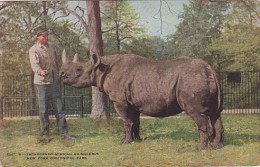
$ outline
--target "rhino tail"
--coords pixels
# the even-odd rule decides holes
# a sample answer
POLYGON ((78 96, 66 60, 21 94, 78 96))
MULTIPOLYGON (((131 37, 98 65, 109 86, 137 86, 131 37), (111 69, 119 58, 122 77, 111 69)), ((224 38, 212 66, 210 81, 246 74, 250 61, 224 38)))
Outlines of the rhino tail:
POLYGON ((215 82, 217 90, 218 102, 217 108, 217 112, 222 112, 223 108, 223 95, 221 89, 221 85, 220 87, 219 81, 217 77, 215 72, 212 70, 213 75, 215 82))

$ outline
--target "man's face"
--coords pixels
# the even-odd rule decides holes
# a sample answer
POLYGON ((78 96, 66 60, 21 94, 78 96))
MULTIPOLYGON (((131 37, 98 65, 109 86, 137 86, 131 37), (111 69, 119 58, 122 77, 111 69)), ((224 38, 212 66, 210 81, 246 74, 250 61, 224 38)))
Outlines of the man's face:
POLYGON ((38 41, 42 44, 47 44, 48 40, 48 34, 41 34, 37 35, 37 37, 38 41))

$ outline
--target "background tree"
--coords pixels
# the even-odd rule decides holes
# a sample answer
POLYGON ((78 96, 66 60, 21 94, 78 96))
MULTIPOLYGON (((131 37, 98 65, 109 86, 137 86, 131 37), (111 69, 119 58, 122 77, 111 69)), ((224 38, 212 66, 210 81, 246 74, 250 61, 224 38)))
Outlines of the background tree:
POLYGON ((227 18, 222 32, 220 36, 213 39, 213 41, 209 49, 216 57, 217 55, 220 62, 219 65, 221 69, 226 70, 255 70, 260 69, 260 16, 259 10, 260 4, 255 1, 235 1, 230 4, 230 10, 227 18))
POLYGON ((169 48, 171 48, 170 54, 177 56, 181 56, 202 57, 209 54, 207 48, 210 43, 212 38, 219 35, 222 29, 223 21, 225 18, 225 13, 227 10, 227 3, 223 2, 216 3, 212 3, 208 1, 199 0, 190 1, 190 4, 184 6, 184 12, 178 17, 182 20, 177 27, 176 32, 168 37, 169 43, 169 48))
POLYGON ((162 39, 161 37, 157 36, 143 36, 139 38, 134 38, 132 39, 130 44, 128 44, 124 45, 124 49, 126 53, 131 53, 154 59, 156 60, 169 59, 168 48, 167 42, 162 39))
POLYGON ((1 5, 6 5, 6 7, 0 10, 1 13, 0 18, 1 24, 0 22, 1 27, 0 29, 1 33, 2 49, 3 54, 1 58, 2 60, 2 71, 0 71, 4 74, 12 74, 10 73, 17 74, 21 74, 28 73, 29 69, 27 68, 29 64, 28 60, 26 56, 26 52, 30 45, 32 45, 32 35, 28 32, 28 28, 30 28, 33 21, 32 20, 33 16, 35 19, 39 14, 41 7, 34 4, 20 3, 10 2, 6 2, 1 5))
POLYGON ((104 49, 106 54, 112 54, 119 53, 123 51, 125 51, 124 46, 130 43, 132 39, 139 37, 144 34, 144 28, 143 28, 138 25, 140 17, 138 13, 134 10, 133 6, 127 0, 124 0, 120 1, 108 1, 104 3, 103 2, 102 19, 102 30, 104 38, 104 49))
MULTIPOLYGON (((88 0, 86 1, 87 5, 89 30, 89 34, 90 54, 95 54, 98 56, 103 56, 103 43, 101 30, 101 26, 100 9, 99 1, 93 0, 88 0)), ((95 119, 108 119, 110 116, 108 106, 108 100, 107 96, 103 93, 99 91, 97 87, 92 87, 92 106, 91 117, 95 119)))

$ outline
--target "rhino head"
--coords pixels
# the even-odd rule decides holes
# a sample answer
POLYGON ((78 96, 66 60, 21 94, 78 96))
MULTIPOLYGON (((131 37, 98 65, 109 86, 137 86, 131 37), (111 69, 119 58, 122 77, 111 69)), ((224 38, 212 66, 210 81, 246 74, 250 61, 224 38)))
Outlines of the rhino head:
POLYGON ((99 65, 100 63, 100 58, 97 56, 95 54, 90 56, 90 60, 86 62, 79 62, 77 53, 75 55, 73 61, 70 61, 67 57, 66 52, 67 51, 63 50, 62 57, 62 66, 60 70, 59 76, 63 79, 63 83, 70 86, 77 88, 83 88, 87 87, 94 86, 96 85, 95 76, 95 71, 99 65))

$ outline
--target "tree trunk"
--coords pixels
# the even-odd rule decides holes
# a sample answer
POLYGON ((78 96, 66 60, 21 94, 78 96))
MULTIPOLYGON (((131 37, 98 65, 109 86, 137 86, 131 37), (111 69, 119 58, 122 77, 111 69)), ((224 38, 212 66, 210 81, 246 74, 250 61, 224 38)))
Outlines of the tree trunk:
POLYGON ((116 31, 117 45, 117 49, 119 54, 121 52, 120 47, 121 49, 120 45, 120 41, 119 30, 119 26, 117 22, 116 25, 116 31))
MULTIPOLYGON (((100 8, 99 1, 95 0, 86 0, 88 16, 89 30, 89 44, 90 54, 95 54, 98 56, 103 56, 103 43, 102 38, 101 27, 100 8)), ((108 100, 107 96, 103 93, 99 91, 97 87, 92 87, 92 108, 91 115, 90 117, 94 119, 106 119, 110 118, 110 114, 108 106, 108 100)))
MULTIPOLYGON (((119 22, 120 21, 115 21, 116 27, 116 32, 117 46, 118 53, 122 52, 121 51, 120 38, 119 29, 120 31, 119 22)), ((118 15, 118 5, 117 1, 115 1, 116 5, 116 17, 119 18, 118 15)))
MULTIPOLYGON (((0 82, 0 123, 3 122, 3 81, 0 82)), ((3 75, 3 69, 4 71, 3 62, 3 56, 2 58, 3 54, 3 50, 2 49, 3 45, 1 43, 0 45, 0 79, 2 80, 4 78, 1 78, 3 75)))
MULTIPOLYGON (((3 96, 0 94, 0 123, 2 123, 3 122, 3 96)), ((1 93, 1 92, 0 92, 1 93)))
POLYGON ((47 9, 47 2, 45 1, 42 2, 43 12, 43 23, 42 23, 45 27, 46 29, 47 25, 46 27, 47 23, 47 17, 48 13, 46 9, 47 9))

